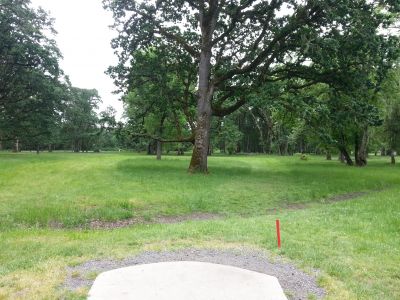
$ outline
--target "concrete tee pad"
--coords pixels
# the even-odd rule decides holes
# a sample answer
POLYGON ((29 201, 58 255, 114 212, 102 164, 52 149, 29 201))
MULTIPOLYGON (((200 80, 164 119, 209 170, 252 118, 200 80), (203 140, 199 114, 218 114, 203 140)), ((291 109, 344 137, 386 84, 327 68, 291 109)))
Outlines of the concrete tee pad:
POLYGON ((139 265, 110 271, 102 273, 97 277, 89 293, 89 300, 118 299, 169 300, 243 300, 287 300, 281 287, 276 277, 234 267, 215 264, 198 262, 166 262, 153 264, 139 265))

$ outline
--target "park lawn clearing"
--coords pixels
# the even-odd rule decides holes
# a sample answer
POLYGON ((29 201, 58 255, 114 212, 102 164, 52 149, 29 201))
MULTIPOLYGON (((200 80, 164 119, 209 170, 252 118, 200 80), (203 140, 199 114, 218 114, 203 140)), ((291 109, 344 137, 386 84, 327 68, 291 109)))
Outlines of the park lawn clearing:
POLYGON ((1 220, 0 247, 0 298, 13 298, 48 299, 65 297, 73 299, 86 296, 86 290, 71 292, 61 288, 66 278, 68 266, 78 265, 94 259, 124 259, 145 251, 168 251, 187 248, 231 248, 246 247, 263 251, 273 258, 280 257, 296 264, 300 269, 320 269, 319 283, 327 290, 327 299, 400 299, 400 219, 399 182, 400 168, 390 166, 382 159, 373 159, 368 167, 363 169, 346 167, 336 161, 328 162, 316 156, 305 162, 296 157, 213 157, 210 162, 211 175, 186 175, 187 158, 168 157, 160 163, 148 157, 130 154, 70 154, 56 153, 37 156, 27 154, 0 154, 0 216, 1 220), (159 216, 182 216, 196 212, 220 214, 222 219, 190 221, 174 224, 141 224, 113 230, 88 230, 83 226, 94 219, 110 221, 138 216, 150 219, 159 216), (283 245, 282 252, 276 249, 275 218, 281 219, 283 245), (324 200, 335 196, 363 192, 353 199, 332 203, 324 200), (287 205, 308 203, 304 209, 289 210, 287 205), (53 227, 54 222, 62 224, 58 229, 53 227), (181 194, 187 195, 185 203, 181 194))

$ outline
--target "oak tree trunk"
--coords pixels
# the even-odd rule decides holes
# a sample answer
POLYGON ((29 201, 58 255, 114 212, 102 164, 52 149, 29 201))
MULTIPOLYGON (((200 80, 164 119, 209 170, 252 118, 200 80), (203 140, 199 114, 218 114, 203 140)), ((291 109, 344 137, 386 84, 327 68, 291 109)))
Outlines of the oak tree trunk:
POLYGON ((194 147, 189 168, 189 172, 195 172, 208 173, 208 166, 207 161, 210 139, 210 133, 212 113, 211 103, 214 92, 214 87, 211 81, 211 68, 212 46, 212 38, 218 16, 218 8, 217 10, 218 1, 209 1, 210 7, 201 11, 199 20, 200 24, 202 37, 201 42, 201 48, 199 66, 199 77, 197 107, 197 121, 196 125, 194 147))
POLYGON ((211 106, 210 101, 207 94, 206 97, 199 95, 199 100, 196 132, 195 133, 195 142, 189 169, 190 172, 197 172, 208 173, 208 168, 207 161, 209 145, 210 136, 211 116, 211 106))

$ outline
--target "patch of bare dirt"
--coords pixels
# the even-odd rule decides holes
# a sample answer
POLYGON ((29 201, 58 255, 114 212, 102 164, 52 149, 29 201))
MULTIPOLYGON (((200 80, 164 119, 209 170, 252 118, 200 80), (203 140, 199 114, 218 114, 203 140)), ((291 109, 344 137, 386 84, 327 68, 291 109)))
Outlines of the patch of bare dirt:
POLYGON ((189 215, 177 216, 161 216, 150 219, 152 220, 147 220, 141 217, 122 220, 113 221, 111 222, 107 221, 95 220, 91 221, 87 226, 91 229, 113 229, 126 227, 138 224, 174 224, 183 222, 188 221, 195 221, 208 220, 219 219, 223 217, 217 214, 207 213, 194 213, 189 215))
POLYGON ((338 202, 354 200, 355 199, 369 194, 381 192, 383 190, 375 190, 371 191, 359 192, 354 192, 343 194, 337 195, 324 199, 320 201, 307 202, 303 203, 291 203, 281 207, 277 208, 267 209, 266 212, 269 216, 270 215, 276 214, 283 211, 284 210, 301 210, 309 208, 313 204, 318 203, 329 204, 338 202))
MULTIPOLYGON (((149 219, 141 217, 137 217, 126 219, 113 221, 93 220, 87 224, 80 227, 81 229, 85 228, 98 230, 103 229, 109 230, 114 229, 123 228, 136 225, 155 224, 175 224, 190 221, 215 220, 224 218, 223 215, 212 213, 193 213, 188 215, 176 216, 160 216, 149 219)), ((369 194, 381 192, 383 190, 372 190, 374 191, 354 192, 337 195, 318 201, 302 203, 291 203, 284 206, 265 210, 267 215, 273 215, 281 212, 285 210, 301 210, 309 208, 313 204, 321 202, 327 204, 345 201, 349 201, 369 194)), ((56 222, 49 223, 49 227, 59 229, 64 227, 62 223, 56 222)), ((242 217, 251 217, 248 215, 242 215, 242 217)))
POLYGON ((325 202, 332 203, 338 202, 351 200, 367 195, 378 192, 382 191, 381 190, 377 190, 375 191, 359 192, 355 192, 337 195, 334 196, 326 199, 325 202))

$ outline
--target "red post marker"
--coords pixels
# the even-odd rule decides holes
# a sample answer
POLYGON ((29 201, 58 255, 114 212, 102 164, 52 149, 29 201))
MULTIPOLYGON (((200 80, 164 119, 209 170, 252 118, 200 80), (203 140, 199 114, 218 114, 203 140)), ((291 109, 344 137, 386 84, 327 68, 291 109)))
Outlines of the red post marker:
POLYGON ((278 218, 276 221, 276 225, 277 237, 278 249, 281 249, 281 243, 280 228, 280 221, 278 218))

